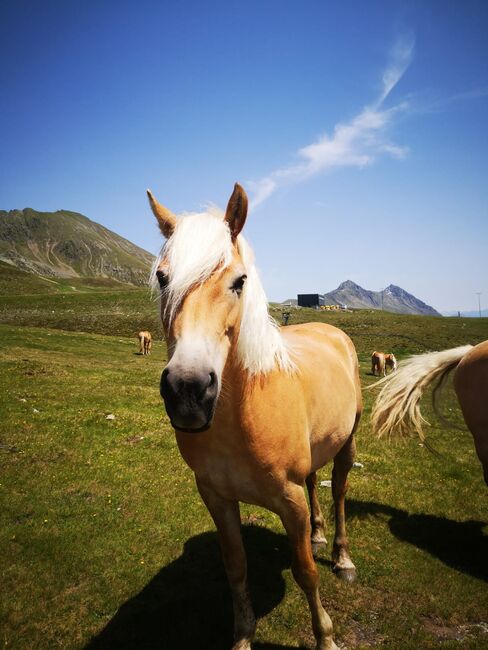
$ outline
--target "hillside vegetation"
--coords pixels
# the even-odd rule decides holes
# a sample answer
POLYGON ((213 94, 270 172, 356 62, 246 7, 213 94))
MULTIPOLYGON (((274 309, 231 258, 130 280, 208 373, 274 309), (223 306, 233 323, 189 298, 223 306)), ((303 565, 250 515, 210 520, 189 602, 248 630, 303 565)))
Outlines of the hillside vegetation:
POLYGON ((46 295, 64 293, 109 291, 113 292, 120 290, 129 291, 138 290, 134 285, 123 283, 111 278, 82 277, 78 278, 73 277, 68 279, 56 277, 47 278, 23 271, 11 264, 0 261, 0 296, 46 295))
MULTIPOLYGON (((111 335, 131 336, 140 329, 148 329, 157 335, 161 334, 159 318, 158 302, 147 289, 108 291, 98 293, 87 291, 83 293, 71 291, 32 295, 0 295, 0 323, 37 326, 111 335)), ((349 334, 360 351, 371 354, 375 349, 388 348, 396 354, 402 355, 442 349, 468 343, 475 343, 488 338, 488 319, 451 318, 404 315, 377 310, 357 310, 349 312, 325 312, 302 308, 291 310, 290 324, 312 321, 328 322, 344 330, 349 334)), ((281 322, 282 308, 273 304, 270 311, 277 321, 281 322)))
POLYGON ((140 286, 145 285, 153 259, 152 255, 113 232, 78 213, 62 210, 55 212, 40 212, 27 208, 23 210, 0 211, 0 260, 8 262, 25 271, 48 278, 103 278, 140 286))

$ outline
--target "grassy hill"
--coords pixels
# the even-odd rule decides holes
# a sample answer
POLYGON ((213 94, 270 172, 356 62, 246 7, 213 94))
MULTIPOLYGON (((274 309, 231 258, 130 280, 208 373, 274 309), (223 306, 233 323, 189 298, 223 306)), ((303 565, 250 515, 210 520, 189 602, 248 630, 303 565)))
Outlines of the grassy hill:
POLYGON ((0 211, 0 260, 14 265, 20 269, 47 278, 63 278, 71 280, 78 278, 97 278, 141 286, 146 284, 153 259, 152 255, 97 223, 78 213, 62 210, 55 212, 40 212, 27 208, 23 210, 0 211))

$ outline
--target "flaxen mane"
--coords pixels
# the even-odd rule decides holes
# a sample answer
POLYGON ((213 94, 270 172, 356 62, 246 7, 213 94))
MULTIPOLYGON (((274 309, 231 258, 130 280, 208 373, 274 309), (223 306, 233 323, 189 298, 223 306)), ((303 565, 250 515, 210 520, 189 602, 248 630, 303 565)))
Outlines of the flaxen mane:
MULTIPOLYGON (((154 274, 164 257, 168 265, 168 284, 164 290, 166 305, 166 314, 170 321, 175 315, 179 305, 190 288, 203 282, 218 268, 223 269, 230 265, 232 258, 232 242, 228 226, 223 219, 223 213, 215 208, 210 208, 207 212, 186 214, 179 218, 174 233, 166 243, 154 264, 151 279, 153 287, 160 291, 154 274)), ((290 357, 289 351, 277 325, 269 314, 266 296, 255 265, 252 250, 242 235, 237 238, 238 251, 246 270, 247 278, 242 294, 243 312, 238 343, 238 353, 241 364, 252 375, 267 373, 276 367, 289 372, 295 371, 295 365, 290 357)))

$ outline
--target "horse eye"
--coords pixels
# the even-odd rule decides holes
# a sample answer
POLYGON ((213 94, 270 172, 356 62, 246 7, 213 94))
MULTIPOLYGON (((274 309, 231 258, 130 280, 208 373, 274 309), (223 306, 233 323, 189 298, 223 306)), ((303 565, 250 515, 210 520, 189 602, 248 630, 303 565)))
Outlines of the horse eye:
POLYGON ((168 282, 168 277, 163 271, 159 270, 156 273, 156 277, 157 277, 160 288, 163 289, 167 286, 168 282))
POLYGON ((244 283, 247 277, 247 275, 242 275, 242 276, 235 280, 231 288, 231 290, 237 294, 239 297, 241 293, 243 288, 244 283))

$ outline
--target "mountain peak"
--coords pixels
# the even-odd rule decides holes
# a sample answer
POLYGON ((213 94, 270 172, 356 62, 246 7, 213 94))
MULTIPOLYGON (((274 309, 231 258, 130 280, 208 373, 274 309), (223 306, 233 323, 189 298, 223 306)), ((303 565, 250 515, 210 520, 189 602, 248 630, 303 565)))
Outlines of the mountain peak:
POLYGON ((363 289, 359 285, 354 282, 350 280, 347 280, 343 282, 337 287, 336 291, 347 289, 357 289, 355 288, 363 289))
POLYGON ((325 302, 329 304, 339 304, 346 305, 353 308, 383 310, 398 313, 432 315, 440 315, 437 311, 400 287, 392 284, 388 285, 385 289, 378 291, 372 291, 363 288, 351 280, 346 280, 339 285, 335 290, 324 295, 325 302))

